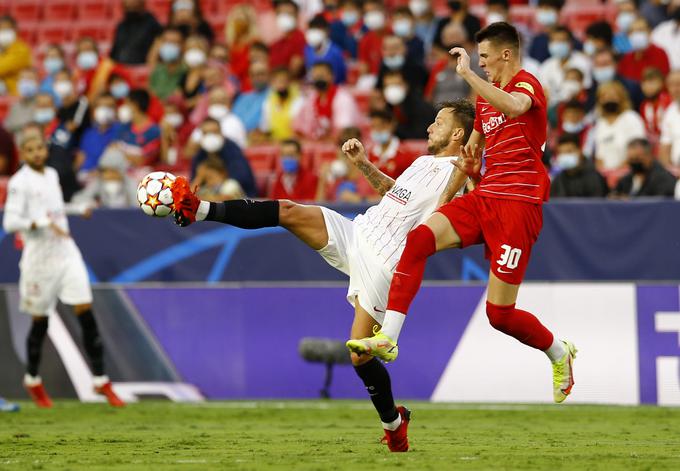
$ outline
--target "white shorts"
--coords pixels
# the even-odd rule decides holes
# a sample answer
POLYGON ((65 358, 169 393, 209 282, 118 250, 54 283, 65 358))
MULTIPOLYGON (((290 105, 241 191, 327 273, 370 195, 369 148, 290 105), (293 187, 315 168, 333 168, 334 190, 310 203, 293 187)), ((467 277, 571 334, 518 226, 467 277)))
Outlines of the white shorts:
POLYGON ((62 264, 50 268, 40 267, 33 269, 22 266, 19 283, 20 297, 20 311, 34 316, 44 316, 55 307, 58 300, 67 305, 91 304, 92 300, 92 294, 87 270, 79 251, 74 255, 64 259, 62 264))
POLYGON ((327 208, 321 207, 328 234, 328 245, 318 252, 330 265, 348 275, 350 279, 347 295, 348 302, 354 307, 357 300, 360 306, 370 314, 376 321, 382 325, 387 303, 389 289, 392 278, 392 273, 384 263, 374 252, 353 222, 336 212, 327 208))

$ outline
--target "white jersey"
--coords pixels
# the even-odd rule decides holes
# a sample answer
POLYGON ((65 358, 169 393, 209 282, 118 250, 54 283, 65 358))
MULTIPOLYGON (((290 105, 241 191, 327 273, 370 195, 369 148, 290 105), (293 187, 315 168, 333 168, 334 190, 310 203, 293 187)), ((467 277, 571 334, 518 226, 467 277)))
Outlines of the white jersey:
POLYGON ((58 234, 49 226, 52 222, 65 233, 69 233, 69 229, 64 200, 56 170, 46 166, 42 172, 35 171, 26 164, 9 179, 3 223, 4 230, 9 233, 20 232, 24 245, 20 266, 22 270, 48 270, 57 265, 62 264, 64 260, 75 256, 80 257, 80 253, 72 239, 58 234), (33 223, 38 229, 31 230, 33 223))
POLYGON ((429 155, 419 157, 397 178, 393 187, 384 195, 379 203, 354 219, 355 223, 377 256, 393 271, 396 267, 404 249, 408 233, 418 225, 426 221, 435 210, 440 197, 446 187, 454 167, 451 162, 455 157, 436 157, 429 155))

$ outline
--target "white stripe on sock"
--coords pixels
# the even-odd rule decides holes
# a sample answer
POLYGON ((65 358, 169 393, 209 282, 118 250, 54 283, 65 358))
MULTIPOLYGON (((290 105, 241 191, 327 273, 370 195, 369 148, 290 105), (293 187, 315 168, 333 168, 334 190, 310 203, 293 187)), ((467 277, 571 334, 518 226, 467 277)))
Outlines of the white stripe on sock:
POLYGON ((398 340, 406 315, 398 312, 397 311, 387 310, 385 314, 384 321, 382 326, 381 331, 396 343, 398 340))

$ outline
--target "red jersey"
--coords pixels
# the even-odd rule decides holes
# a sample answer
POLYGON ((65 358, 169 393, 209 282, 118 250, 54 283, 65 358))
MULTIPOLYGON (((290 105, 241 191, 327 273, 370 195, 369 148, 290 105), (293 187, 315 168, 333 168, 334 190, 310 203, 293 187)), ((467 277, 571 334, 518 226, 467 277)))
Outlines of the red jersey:
POLYGON ((286 181, 285 175, 282 171, 277 174, 276 179, 269 192, 268 198, 273 199, 289 199, 299 201, 303 201, 314 200, 316 197, 318 177, 313 173, 300 169, 299 174, 291 181, 286 181))
POLYGON ((526 95, 533 101, 530 109, 520 116, 510 119, 492 106, 479 95, 477 99, 474 129, 485 136, 485 146, 484 151, 486 171, 477 190, 481 196, 502 199, 509 199, 540 204, 548 199, 550 182, 548 175, 542 161, 547 135, 547 103, 541 84, 534 76, 522 69, 510 81, 503 89, 507 93, 518 92, 526 95))

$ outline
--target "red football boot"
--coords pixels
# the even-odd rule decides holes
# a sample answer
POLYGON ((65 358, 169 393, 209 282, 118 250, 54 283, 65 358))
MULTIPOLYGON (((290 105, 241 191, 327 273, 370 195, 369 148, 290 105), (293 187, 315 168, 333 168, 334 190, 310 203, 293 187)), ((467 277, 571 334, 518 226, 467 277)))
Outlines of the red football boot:
POLYGON ((34 377, 26 374, 24 378, 24 386, 27 391, 34 402, 39 408, 51 408, 53 404, 43 385, 41 378, 38 376, 34 377))
POLYGON ((196 221, 196 213, 200 204, 200 200, 191 189, 189 183, 185 177, 179 175, 171 185, 171 189, 173 198, 174 212, 174 217, 177 224, 183 228, 196 221))
POLYGON ((384 440, 387 444, 390 451, 395 452, 405 452, 409 450, 409 445, 407 431, 410 420, 411 411, 403 406, 398 406, 397 410, 401 416, 402 422, 396 430, 392 431, 385 429, 385 433, 384 440))
POLYGON ((109 404, 114 407, 124 407, 125 403, 115 394, 112 387, 112 383, 109 381, 100 386, 95 386, 94 388, 95 392, 104 396, 105 396, 109 404))

